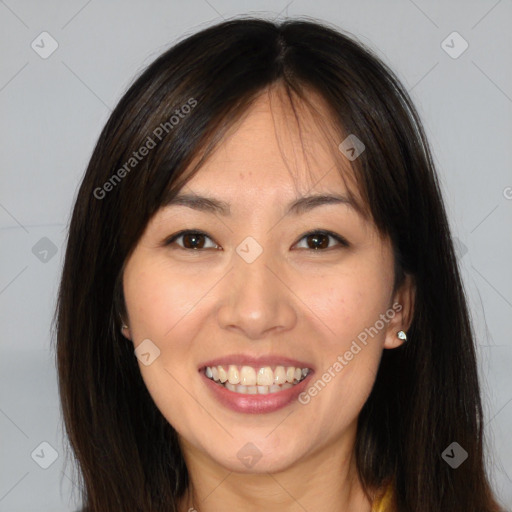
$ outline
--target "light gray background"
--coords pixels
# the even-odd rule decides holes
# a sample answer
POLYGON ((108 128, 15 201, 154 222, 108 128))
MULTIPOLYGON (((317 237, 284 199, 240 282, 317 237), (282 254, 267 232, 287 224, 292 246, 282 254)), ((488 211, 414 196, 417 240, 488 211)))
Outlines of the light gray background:
MULTIPOLYGON (((510 335, 512 328, 512 143, 512 0, 449 1, 405 0, 381 1, 278 1, 191 0, 186 2, 100 0, 42 1, 0 0, 1 67, 0 71, 1 145, 0 162, 0 331, 1 335, 0 380, 0 512, 39 512, 75 510, 79 506, 71 464, 66 464, 50 330, 63 254, 66 228, 76 191, 99 133, 113 108, 134 76, 176 40, 224 18, 251 12, 269 17, 307 15, 334 23, 374 48, 406 84, 423 118, 438 167, 478 337, 478 354, 483 386, 489 465, 496 491, 505 505, 512 502, 512 343, 510 335), (440 44, 455 30, 470 44, 467 50, 456 59, 448 55, 440 44), (58 42, 58 49, 45 60, 30 45, 45 30, 58 42), (57 247, 56 255, 34 254, 31 248, 45 236, 57 247), (60 455, 47 470, 35 463, 51 462, 49 449, 38 445, 46 440, 60 455)), ((447 40, 453 51, 462 48, 459 40, 447 40)))

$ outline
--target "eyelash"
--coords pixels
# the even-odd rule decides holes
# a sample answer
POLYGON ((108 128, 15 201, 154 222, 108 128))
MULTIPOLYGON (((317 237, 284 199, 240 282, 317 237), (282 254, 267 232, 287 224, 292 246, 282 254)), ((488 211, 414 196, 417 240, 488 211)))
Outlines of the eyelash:
MULTIPOLYGON (((347 248, 351 245, 341 236, 331 231, 321 230, 312 230, 302 235, 302 236, 297 243, 310 236, 315 235, 321 235, 330 237, 337 241, 341 247, 347 248)), ((166 239, 163 244, 165 246, 170 246, 178 239, 187 235, 199 235, 208 238, 213 242, 213 239, 206 233, 200 230, 183 230, 166 239)), ((178 246, 181 250, 198 252, 210 249, 217 249, 213 248, 193 249, 178 246)), ((305 249, 311 252, 325 252, 336 247, 329 247, 326 249, 305 249)))

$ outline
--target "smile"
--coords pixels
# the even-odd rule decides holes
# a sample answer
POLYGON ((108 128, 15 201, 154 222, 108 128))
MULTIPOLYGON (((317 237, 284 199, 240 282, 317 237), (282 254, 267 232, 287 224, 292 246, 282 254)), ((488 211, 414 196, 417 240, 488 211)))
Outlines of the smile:
POLYGON ((308 368, 302 368, 291 366, 260 367, 229 365, 220 365, 218 366, 207 366, 204 370, 206 377, 232 392, 243 394, 265 394, 276 393, 291 388, 299 383, 307 377, 311 370, 308 368))

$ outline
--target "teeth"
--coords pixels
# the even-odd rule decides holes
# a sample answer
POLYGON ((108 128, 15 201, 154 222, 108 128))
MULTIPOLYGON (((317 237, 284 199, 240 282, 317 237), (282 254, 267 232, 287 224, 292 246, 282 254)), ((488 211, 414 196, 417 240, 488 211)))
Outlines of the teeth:
MULTIPOLYGON (((277 384, 283 384, 287 381, 286 378, 286 371, 284 367, 282 366, 277 366, 274 372, 274 383, 277 384)), ((305 369, 306 371, 307 373, 307 369, 305 369)))
POLYGON ((233 365, 230 365, 228 371, 227 375, 229 383, 232 384, 238 384, 240 381, 240 373, 237 367, 233 365))
POLYGON ((236 385, 226 382, 225 385, 226 388, 231 391, 243 394, 266 394, 278 392, 292 387, 292 384, 286 383, 282 385, 260 386, 252 386, 236 385), (256 392, 253 391, 256 390, 256 392))
POLYGON ((218 374, 220 382, 225 383, 228 379, 227 373, 226 372, 222 366, 219 366, 218 369, 218 374))
POLYGON ((270 367, 263 367, 265 368, 260 368, 257 374, 257 384, 263 386, 268 386, 273 384, 274 382, 274 373, 270 367))
POLYGON ((227 369, 221 366, 206 367, 205 372, 206 376, 211 379, 224 385, 228 390, 240 393, 251 394, 265 394, 277 392, 291 387, 305 378, 310 372, 310 368, 298 368, 292 367, 276 366, 274 371, 270 366, 256 368, 245 366, 239 367, 235 365, 229 365, 227 369))
MULTIPOLYGON (((243 366, 240 373, 240 384, 247 386, 254 386, 256 383, 256 372, 254 368, 252 367, 247 366, 243 366)), ((213 369, 212 367, 212 371, 213 373, 213 369)))

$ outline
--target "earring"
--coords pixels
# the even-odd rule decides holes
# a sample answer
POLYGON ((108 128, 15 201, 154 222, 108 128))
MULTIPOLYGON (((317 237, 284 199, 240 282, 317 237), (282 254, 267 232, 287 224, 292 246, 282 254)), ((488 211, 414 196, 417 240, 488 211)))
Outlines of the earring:
POLYGON ((122 325, 122 329, 128 329, 128 326, 124 324, 122 325))
POLYGON ((405 343, 407 340, 407 336, 405 331, 401 330, 397 332, 397 334, 398 338, 402 339, 405 343))

